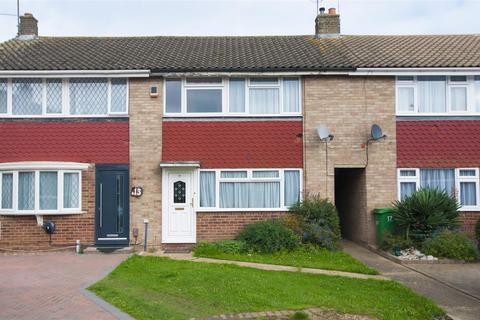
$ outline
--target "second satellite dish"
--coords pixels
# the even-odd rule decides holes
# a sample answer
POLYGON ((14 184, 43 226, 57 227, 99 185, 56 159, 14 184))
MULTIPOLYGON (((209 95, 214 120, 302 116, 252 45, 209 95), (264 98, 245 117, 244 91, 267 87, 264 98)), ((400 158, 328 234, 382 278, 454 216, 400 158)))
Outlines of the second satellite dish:
POLYGON ((386 135, 384 135, 382 130, 380 126, 376 124, 373 124, 371 128, 371 139, 374 140, 378 140, 386 137, 386 135))
POLYGON ((323 125, 318 125, 316 129, 318 135, 321 140, 327 140, 327 139, 331 140, 333 139, 333 135, 332 135, 327 127, 323 125))

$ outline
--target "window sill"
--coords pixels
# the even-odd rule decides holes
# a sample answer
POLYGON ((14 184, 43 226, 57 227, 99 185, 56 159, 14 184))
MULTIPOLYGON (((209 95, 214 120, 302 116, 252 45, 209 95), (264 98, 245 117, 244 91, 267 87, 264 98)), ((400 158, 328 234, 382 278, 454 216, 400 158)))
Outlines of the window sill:
POLYGON ((29 211, 31 212, 11 211, 0 211, 0 216, 43 216, 64 215, 78 215, 87 213, 87 211, 77 210, 73 211, 67 211, 47 212, 37 212, 29 211))
POLYGON ((461 212, 479 212, 480 210, 480 206, 476 206, 474 207, 463 207, 458 210, 461 212))
POLYGON ((287 212, 289 208, 244 208, 246 209, 240 208, 195 208, 194 210, 197 212, 287 212))

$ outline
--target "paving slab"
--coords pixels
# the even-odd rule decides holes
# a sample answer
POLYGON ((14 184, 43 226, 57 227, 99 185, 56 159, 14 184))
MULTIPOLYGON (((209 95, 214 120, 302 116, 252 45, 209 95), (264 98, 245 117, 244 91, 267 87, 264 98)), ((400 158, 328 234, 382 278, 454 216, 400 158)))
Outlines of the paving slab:
POLYGON ((106 320, 122 318, 122 313, 115 313, 114 308, 109 310, 105 305, 96 304, 94 296, 88 297, 83 293, 84 287, 103 277, 128 256, 119 254, 111 255, 76 255, 70 252, 63 252, 59 253, 30 254, 18 255, 0 255, 0 319, 4 320, 17 319, 59 319, 82 320, 86 319, 106 320))
POLYGON ((433 300, 448 313, 451 318, 462 320, 480 320, 480 299, 474 295, 479 289, 477 286, 479 276, 477 266, 464 267, 468 265, 457 264, 421 265, 400 265, 377 254, 366 248, 352 242, 344 241, 344 250, 370 267, 377 269, 383 275, 398 281, 415 291, 433 300), (462 268, 466 270, 462 274, 462 268), (455 275, 455 269, 459 270, 455 275))

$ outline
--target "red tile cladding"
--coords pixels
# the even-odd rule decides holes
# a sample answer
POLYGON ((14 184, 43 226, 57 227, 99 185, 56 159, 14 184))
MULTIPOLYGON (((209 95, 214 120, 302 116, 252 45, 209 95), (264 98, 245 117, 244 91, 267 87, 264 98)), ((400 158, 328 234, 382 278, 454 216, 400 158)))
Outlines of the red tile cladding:
POLYGON ((0 122, 0 162, 33 161, 64 161, 98 163, 129 163, 129 126, 128 121, 64 121, 60 122, 54 121, 28 121, 0 122))
POLYGON ((428 121, 397 121, 397 167, 404 167, 445 168, 448 167, 480 167, 480 121, 470 120, 430 120, 428 121))
POLYGON ((302 121, 282 121, 277 121, 168 121, 163 123, 163 142, 162 161, 201 161, 201 168, 303 168, 303 160, 302 121))

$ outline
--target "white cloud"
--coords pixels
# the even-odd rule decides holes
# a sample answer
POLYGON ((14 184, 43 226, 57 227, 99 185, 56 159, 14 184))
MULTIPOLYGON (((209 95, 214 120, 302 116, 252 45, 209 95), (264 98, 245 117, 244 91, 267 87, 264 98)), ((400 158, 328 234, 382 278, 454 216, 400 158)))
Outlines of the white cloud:
MULTIPOLYGON (((63 36, 93 36, 108 35, 112 36, 131 35, 248 35, 271 34, 313 34, 316 11, 316 4, 314 0, 292 0, 288 1, 262 0, 226 0, 196 1, 178 0, 174 1, 156 0, 62 0, 21 0, 21 12, 32 12, 39 20, 40 35, 63 36)), ((346 34, 427 34, 480 33, 480 21, 478 14, 480 7, 480 0, 461 1, 447 0, 442 1, 412 0, 340 0, 340 10, 342 22, 342 32, 346 34)), ((14 37, 16 33, 16 21, 14 17, 0 16, 0 41, 14 37)), ((0 0, 0 13, 16 13, 15 0, 0 0)), ((326 7, 337 5, 337 0, 324 0, 326 7)))

